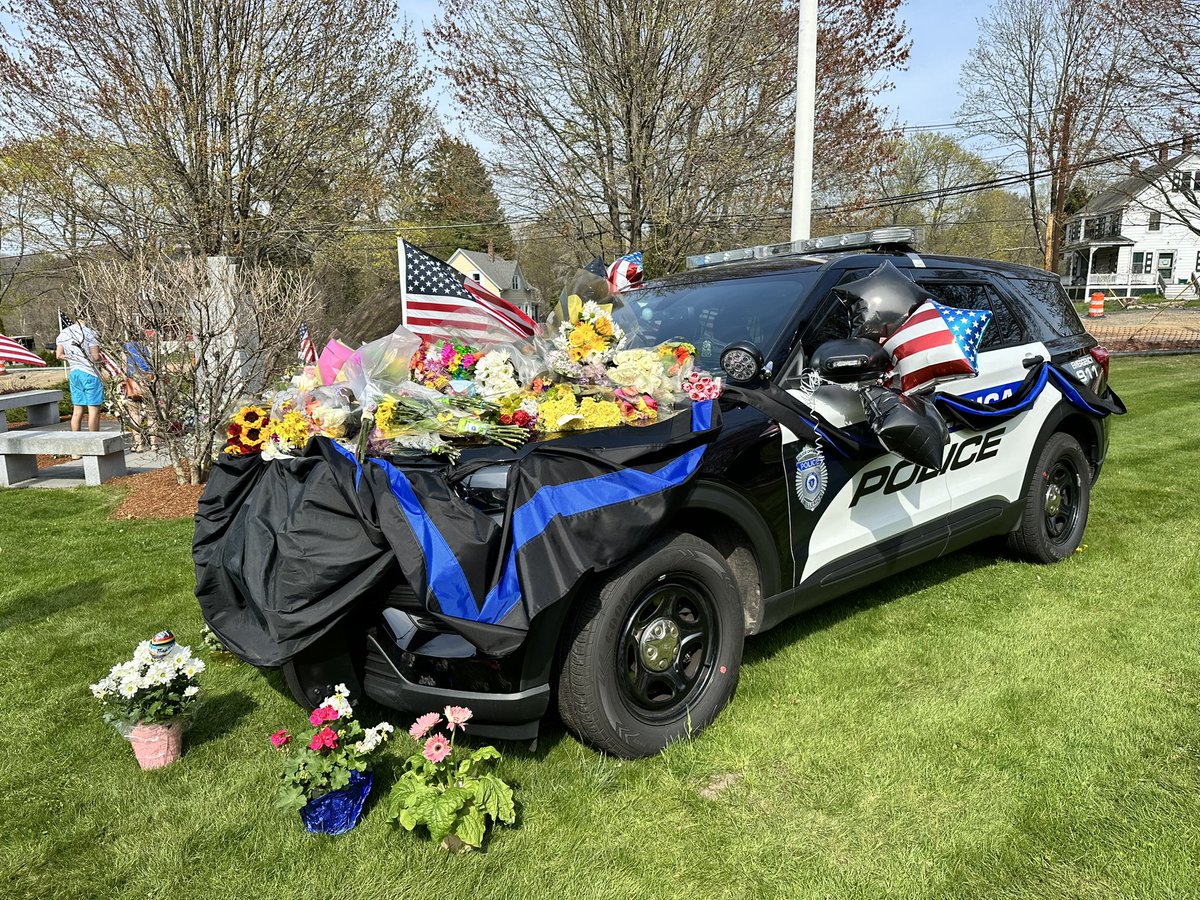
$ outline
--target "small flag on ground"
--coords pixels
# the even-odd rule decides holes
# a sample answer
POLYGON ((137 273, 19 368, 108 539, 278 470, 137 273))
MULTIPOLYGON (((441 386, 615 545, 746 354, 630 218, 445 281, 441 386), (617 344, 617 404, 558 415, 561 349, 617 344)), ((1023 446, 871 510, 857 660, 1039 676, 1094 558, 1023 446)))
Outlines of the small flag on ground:
POLYGON ((401 239, 399 243, 399 259, 402 312, 402 322, 410 331, 425 335, 441 335, 448 329, 464 331, 482 335, 500 329, 519 337, 529 337, 538 332, 538 326, 528 315, 447 264, 401 239))
POLYGON ((930 300, 918 307, 891 338, 883 346, 896 362, 892 379, 899 378, 899 389, 905 392, 922 388, 943 380, 971 376, 977 373, 977 350, 984 331, 992 316, 990 311, 961 309, 942 305, 930 300))
POLYGON ((300 355, 302 360, 305 365, 314 365, 317 361, 317 354, 306 323, 302 323, 299 328, 300 350, 300 355))
POLYGON ((28 349, 18 342, 0 334, 0 361, 4 361, 42 367, 46 366, 46 361, 28 349))
POLYGON ((639 287, 643 278, 642 259, 642 251, 638 251, 628 254, 616 260, 607 268, 607 279, 613 291, 618 292, 639 287))

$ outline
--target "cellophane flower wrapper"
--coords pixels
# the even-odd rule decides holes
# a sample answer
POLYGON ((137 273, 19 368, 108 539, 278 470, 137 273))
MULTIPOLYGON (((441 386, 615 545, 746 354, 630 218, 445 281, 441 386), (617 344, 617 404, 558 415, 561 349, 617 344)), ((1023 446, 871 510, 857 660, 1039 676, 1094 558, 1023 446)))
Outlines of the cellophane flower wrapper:
POLYGON ((348 385, 319 387, 300 395, 300 406, 306 417, 312 424, 314 434, 320 434, 338 441, 352 439, 357 433, 361 417, 361 407, 355 399, 348 385))
POLYGON ((364 804, 373 784, 373 775, 370 771, 362 773, 355 771, 350 773, 350 782, 348 786, 328 793, 309 801, 299 812, 306 829, 311 833, 320 833, 335 835, 346 833, 354 827, 360 817, 364 804))
POLYGON ((341 370, 360 405, 373 409, 382 398, 410 379, 410 368, 412 357, 421 345, 421 338, 400 325, 393 333, 365 344, 351 355, 341 370))

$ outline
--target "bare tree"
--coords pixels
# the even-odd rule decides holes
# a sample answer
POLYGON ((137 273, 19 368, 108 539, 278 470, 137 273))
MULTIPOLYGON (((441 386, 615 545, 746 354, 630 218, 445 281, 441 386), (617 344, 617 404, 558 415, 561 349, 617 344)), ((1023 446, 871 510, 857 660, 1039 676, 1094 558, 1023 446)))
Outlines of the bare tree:
POLYGON ((1054 261, 1058 258, 1068 196, 1083 164, 1115 149, 1112 133, 1119 128, 1130 93, 1127 59, 1127 17, 1107 15, 1101 0, 998 0, 980 23, 980 40, 962 68, 961 83, 965 98, 959 113, 966 128, 975 134, 991 137, 1002 147, 1015 147, 1023 158, 1029 216, 1040 246, 1054 261), (1049 171, 1049 190, 1039 191, 1039 173, 1049 171), (1047 232, 1046 224, 1052 212, 1055 227, 1047 232))
POLYGON ((88 264, 83 266, 78 315, 99 333, 103 350, 130 373, 130 381, 145 407, 143 421, 135 424, 167 451, 180 483, 205 483, 214 458, 225 442, 224 430, 230 411, 256 394, 297 361, 299 327, 317 307, 317 294, 309 277, 268 265, 238 268, 221 259, 163 258, 152 264, 143 259, 88 264))
POLYGON ((0 87, 11 129, 27 139, 43 141, 69 165, 72 189, 56 198, 90 229, 89 242, 105 242, 129 259, 152 249, 182 249, 201 256, 273 254, 307 243, 313 231, 332 230, 372 201, 361 188, 363 172, 376 172, 388 150, 374 139, 393 135, 413 109, 398 99, 419 94, 426 84, 406 29, 395 30, 397 10, 392 0, 110 0, 74 4, 47 0, 8 0, 5 48, 0 49, 0 87))
MULTIPOLYGON (((742 230, 786 227, 790 183, 797 15, 791 4, 766 5, 745 0, 553 0, 448 0, 430 37, 443 69, 483 134, 497 146, 495 160, 510 206, 534 218, 549 209, 566 210, 566 222, 587 250, 607 257, 642 248, 655 268, 672 268, 689 252, 742 230), (463 52, 486 45, 489 53, 463 52)), ((836 190, 847 186, 832 173, 847 174, 882 147, 881 111, 871 103, 887 72, 903 62, 908 48, 894 14, 899 0, 834 1, 821 4, 818 171, 836 190)))

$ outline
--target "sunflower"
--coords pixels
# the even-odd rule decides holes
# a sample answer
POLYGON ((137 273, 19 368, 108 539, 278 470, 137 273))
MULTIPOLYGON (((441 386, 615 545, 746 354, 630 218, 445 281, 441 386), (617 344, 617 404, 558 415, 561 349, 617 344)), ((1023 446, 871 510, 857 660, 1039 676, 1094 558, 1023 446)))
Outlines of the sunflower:
POLYGON ((260 445, 264 438, 261 427, 247 427, 242 436, 243 443, 250 446, 260 445))
POLYGON ((235 415, 232 420, 233 424, 239 425, 245 428, 256 426, 260 427, 267 418, 267 414, 265 410, 257 406, 252 405, 241 408, 235 415))

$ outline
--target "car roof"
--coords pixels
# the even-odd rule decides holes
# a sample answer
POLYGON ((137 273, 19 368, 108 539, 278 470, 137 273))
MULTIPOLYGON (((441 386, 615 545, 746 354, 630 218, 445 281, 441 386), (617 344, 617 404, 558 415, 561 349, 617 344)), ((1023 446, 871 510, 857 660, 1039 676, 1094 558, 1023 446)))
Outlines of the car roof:
POLYGON ((1059 281, 1054 273, 1029 266, 997 260, 901 252, 878 251, 874 252, 848 251, 840 253, 822 253, 725 263, 697 268, 651 280, 644 284, 649 287, 669 287, 772 275, 800 271, 821 271, 838 268, 875 267, 888 260, 900 269, 935 268, 942 269, 983 270, 1009 277, 1054 281, 1059 281))

